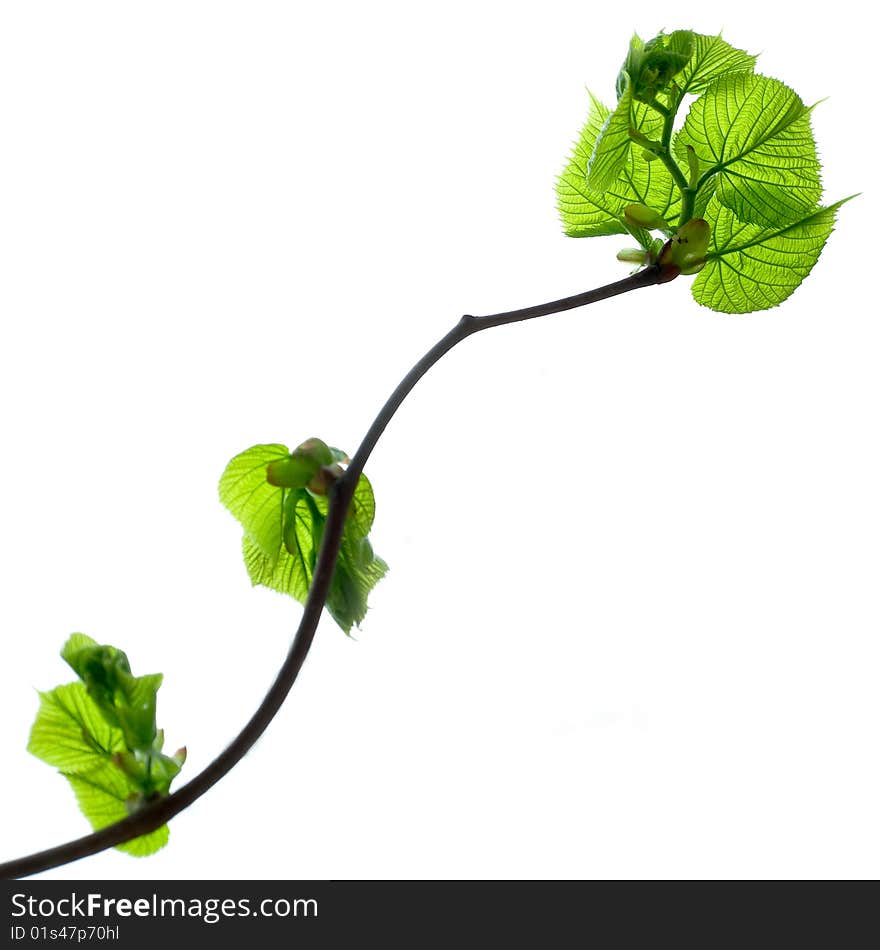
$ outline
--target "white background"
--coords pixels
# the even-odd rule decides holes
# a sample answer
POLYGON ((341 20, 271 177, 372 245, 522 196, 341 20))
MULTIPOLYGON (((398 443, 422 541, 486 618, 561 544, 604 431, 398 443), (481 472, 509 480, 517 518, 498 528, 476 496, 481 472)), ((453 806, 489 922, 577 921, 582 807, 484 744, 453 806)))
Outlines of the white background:
POLYGON ((813 101, 828 200, 865 191, 847 206, 815 272, 790 301, 774 311, 733 319, 696 306, 685 279, 576 312, 491 331, 462 344, 421 384, 390 427, 368 467, 379 500, 374 546, 392 565, 354 642, 326 618, 292 697, 253 753, 205 798, 173 822, 171 846, 151 860, 110 852, 47 874, 76 878, 857 877, 880 875, 880 694, 878 348, 876 297, 876 27, 855 2, 784 7, 756 2, 670 13, 660 4, 520 3, 175 3, 4 3, 0 9, 0 365, 2 526, 0 858, 46 847, 87 831, 65 782, 24 750, 40 689, 71 679, 56 652, 74 629, 126 649, 137 672, 164 671, 159 714, 171 748, 187 744, 191 777, 224 746, 255 707, 283 657, 301 611, 293 601, 249 585, 239 554, 239 527, 217 502, 216 482, 228 458, 253 443, 320 437, 352 451, 398 378, 463 312, 490 313, 565 296, 624 276, 616 239, 570 241, 559 229, 552 186, 587 111, 585 83, 607 102, 630 35, 691 26, 762 54, 759 67, 813 101))

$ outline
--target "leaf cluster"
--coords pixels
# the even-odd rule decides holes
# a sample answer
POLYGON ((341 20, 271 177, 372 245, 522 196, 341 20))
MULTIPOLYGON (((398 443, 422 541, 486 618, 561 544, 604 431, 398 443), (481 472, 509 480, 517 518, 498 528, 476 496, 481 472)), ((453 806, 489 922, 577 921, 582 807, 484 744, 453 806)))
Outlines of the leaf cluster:
MULTIPOLYGON (((329 486, 342 472, 348 456, 317 439, 309 439, 291 452, 282 444, 256 445, 231 459, 221 478, 219 487, 220 499, 244 528, 243 556, 251 582, 284 593, 304 604, 308 594, 327 518, 329 486)), ((355 488, 342 535, 340 548, 326 604, 328 612, 348 635, 354 625, 360 626, 368 610, 368 594, 387 572, 389 566, 375 554, 368 536, 375 516, 375 499, 370 481, 362 473, 355 488)))
POLYGON ((692 292, 697 302, 719 312, 742 313, 774 307, 791 295, 817 262, 843 201, 823 207, 820 167, 810 121, 812 110, 782 81, 755 73, 755 57, 717 37, 681 30, 644 42, 634 35, 617 81, 618 104, 611 110, 591 94, 588 118, 557 184, 558 205, 565 233, 575 238, 629 233, 640 247, 621 251, 620 260, 677 268, 669 275, 694 273, 692 292), (683 230, 691 221, 706 221, 705 239, 695 245, 683 230), (677 129, 678 110, 690 100, 683 124, 677 129))
MULTIPOLYGON (((114 646, 103 646, 79 632, 70 636, 60 655, 79 676, 79 680, 40 694, 40 706, 27 746, 31 753, 59 770, 71 786, 82 812, 96 831, 133 813, 149 802, 167 794, 186 757, 185 748, 170 756, 163 754, 164 733, 156 728, 156 702, 162 674, 133 677, 126 654, 114 646)), ((120 850, 136 856, 150 855, 168 843, 169 829, 165 826, 119 846, 120 850)))

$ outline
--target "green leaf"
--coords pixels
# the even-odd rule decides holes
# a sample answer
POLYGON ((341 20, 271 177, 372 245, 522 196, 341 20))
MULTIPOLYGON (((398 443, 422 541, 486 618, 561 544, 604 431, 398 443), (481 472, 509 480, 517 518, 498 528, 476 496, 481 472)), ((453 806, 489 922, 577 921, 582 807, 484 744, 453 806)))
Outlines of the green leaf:
POLYGON ((711 177, 699 190, 695 198, 695 202, 693 216, 697 218, 706 218, 708 205, 715 193, 717 180, 711 177))
POLYGON ((261 585, 289 595, 301 603, 305 602, 311 582, 317 552, 312 514, 308 501, 308 494, 305 489, 285 491, 283 502, 283 540, 271 558, 245 534, 243 540, 243 554, 247 571, 253 585, 261 585))
POLYGON ((102 646, 83 634, 72 634, 62 650, 61 655, 83 681, 89 694, 109 724, 122 729, 128 748, 145 751, 151 750, 156 734, 155 717, 157 694, 162 682, 162 674, 134 677, 131 673, 129 662, 124 652, 112 646, 102 646))
POLYGON ((49 764, 68 774, 86 773, 100 767, 110 756, 127 748, 121 730, 109 725, 97 705, 89 696, 84 686, 78 682, 58 687, 50 692, 40 693, 40 708, 30 735, 28 751, 49 764))
MULTIPOLYGON (((125 776, 118 768, 109 763, 101 770, 85 775, 66 775, 82 812, 96 831, 129 816, 125 802, 130 786, 125 776)), ((167 824, 149 833, 117 846, 117 849, 136 857, 148 856, 158 851, 168 843, 170 832, 167 824)))
POLYGON ((69 637, 63 647, 60 655, 75 671, 77 667, 77 657, 82 651, 92 649, 100 646, 93 638, 81 633, 73 633, 69 637))
MULTIPOLYGON (((618 178, 606 192, 598 192, 587 185, 587 168, 599 133, 610 111, 590 93, 590 108, 587 120, 570 158, 557 183, 558 207, 566 236, 587 237, 631 233, 645 247, 649 246, 651 238, 645 230, 627 228, 622 221, 624 206, 633 203, 643 204, 657 211, 660 216, 668 220, 676 220, 680 214, 681 197, 667 169, 660 161, 646 162, 639 148, 631 148, 618 178)), ((662 130, 662 120, 641 106, 636 106, 643 135, 658 137, 662 130)))
POLYGON ((82 634, 73 634, 64 645, 60 655, 85 683, 89 688, 90 693, 99 704, 103 701, 112 704, 114 694, 119 688, 119 677, 131 675, 129 662, 124 652, 113 647, 100 645, 90 638, 82 634))
POLYGON ((328 610, 340 626, 348 633, 354 625, 360 626, 368 611, 368 597, 373 588, 387 573, 389 567, 382 559, 375 556, 368 538, 357 539, 349 537, 344 538, 327 602, 328 610))
POLYGON ((619 218, 617 203, 612 199, 606 200, 602 194, 594 191, 587 186, 587 167, 600 131, 609 114, 609 110, 589 92, 590 106, 587 120, 574 147, 573 153, 557 182, 558 207, 566 235, 573 237, 586 237, 626 233, 619 218))
POLYGON ((221 502, 241 523, 246 534, 270 561, 278 554, 281 544, 282 523, 281 494, 279 489, 269 484, 267 480, 267 467, 272 462, 288 458, 289 454, 287 447, 280 444, 266 444, 254 446, 234 457, 227 466, 220 480, 219 491, 221 502))
POLYGON ((686 145, 692 146, 702 167, 706 167, 702 181, 717 177, 715 192, 721 204, 733 211, 739 220, 769 227, 786 224, 798 220, 815 207, 821 196, 820 169, 810 124, 810 111, 793 91, 777 80, 744 72, 733 72, 716 79, 693 104, 675 143, 676 154, 686 163, 686 145))
POLYGON ((836 212, 844 202, 812 210, 797 221, 777 228, 765 228, 739 220, 714 197, 707 208, 707 216, 714 226, 706 265, 693 281, 692 292, 697 302, 716 311, 740 314, 774 307, 789 297, 810 272, 815 264, 834 225, 836 212))
POLYGON ((587 183, 592 190, 603 192, 609 189, 617 179, 623 169, 631 148, 630 127, 642 130, 638 118, 637 110, 647 110, 647 107, 635 102, 632 95, 632 85, 627 74, 623 72, 623 89, 615 110, 608 114, 598 134, 587 168, 587 183))
MULTIPOLYGON (((307 597, 327 516, 328 504, 326 497, 314 495, 306 489, 286 490, 283 502, 283 540, 274 558, 269 558, 246 534, 243 540, 243 555, 251 582, 284 593, 304 604, 307 597)), ((347 634, 354 625, 360 625, 367 612, 367 599, 371 590, 387 572, 388 568, 384 561, 374 555, 367 536, 374 520, 375 502, 370 482, 362 474, 356 487, 346 523, 326 605, 329 613, 347 634)))
POLYGON ((372 486, 366 476, 362 474, 355 489, 347 516, 345 535, 351 538, 361 539, 366 538, 372 527, 375 515, 375 500, 372 486))
MULTIPOLYGON (((57 687, 50 692, 40 694, 40 708, 29 739, 28 750, 37 757, 57 768, 72 786, 82 811, 95 831, 126 816, 130 813, 127 803, 143 800, 143 785, 116 764, 128 754, 123 731, 109 724, 98 705, 91 697, 83 683, 76 682, 57 687)), ((168 827, 164 826, 156 831, 119 846, 119 850, 136 855, 151 854, 168 841, 168 827)), ((163 773, 167 771, 163 762, 160 769, 163 773)))
POLYGON ((140 677, 131 677, 125 685, 123 699, 117 699, 116 710, 129 749, 142 750, 151 748, 156 737, 156 716, 157 692, 163 681, 163 674, 148 674, 140 677))
MULTIPOLYGON (((368 595, 372 589, 387 573, 389 567, 382 559, 375 556, 371 545, 367 537, 375 517, 375 500, 371 484, 365 475, 361 475, 354 492, 345 527, 336 568, 328 597, 328 610, 347 633, 354 624, 360 625, 366 615, 368 595)), ((328 508, 326 498, 316 496, 314 503, 321 518, 326 518, 328 508)), ((319 536, 315 543, 316 549, 320 542, 319 536)))
POLYGON ((714 80, 728 73, 742 71, 750 72, 754 70, 756 57, 730 45, 719 36, 711 36, 694 33, 693 38, 693 49, 688 63, 674 79, 682 94, 693 94, 701 92, 714 80))

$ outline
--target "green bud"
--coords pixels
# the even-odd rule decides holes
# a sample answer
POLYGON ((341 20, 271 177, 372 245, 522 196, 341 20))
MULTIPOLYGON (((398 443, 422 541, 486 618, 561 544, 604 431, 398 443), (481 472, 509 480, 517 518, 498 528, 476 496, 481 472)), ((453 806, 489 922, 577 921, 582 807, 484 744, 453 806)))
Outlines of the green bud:
POLYGON ((321 439, 311 438, 302 443, 286 458, 278 459, 268 464, 266 475, 267 481, 273 486, 293 489, 306 487, 322 465, 331 465, 335 460, 334 452, 321 439))
POLYGON ((649 162, 656 160, 659 157, 656 153, 646 148, 642 150, 641 155, 643 159, 649 162))
POLYGON ((186 749, 182 748, 172 758, 159 753, 146 754, 141 752, 124 751, 116 753, 112 759, 113 763, 125 773, 141 790, 132 797, 132 803, 137 809, 147 800, 168 794, 171 782, 179 773, 186 758, 186 749))
POLYGON ((687 276, 692 275, 697 273, 705 267, 706 260, 704 259, 691 264, 683 266, 681 269, 681 274, 687 276))
POLYGON ((691 219, 666 243, 659 257, 659 263, 664 269, 675 270, 675 273, 688 274, 696 273, 705 263, 712 229, 704 219, 691 219))
POLYGON ((628 84, 632 85, 632 95, 637 101, 652 102, 658 94, 668 90, 674 77, 686 66, 693 52, 694 36, 690 30, 680 30, 667 35, 662 33, 646 43, 635 34, 632 38, 627 56, 617 80, 618 99, 622 96, 628 84))
POLYGON ((616 256, 617 260, 623 263, 645 264, 647 257, 645 249, 626 248, 619 251, 616 256))
POLYGON ((656 153, 662 150, 663 146, 659 141, 651 139, 639 130, 633 127, 628 127, 628 135, 631 140, 637 144, 641 145, 647 151, 655 155, 656 158, 656 153))
POLYGON ((316 459, 319 465, 330 465, 335 461, 333 452, 328 445, 321 440, 313 437, 300 444, 294 451, 293 455, 316 459))
POLYGON ((631 227, 642 228, 649 230, 655 230, 668 228, 667 222, 656 212, 652 209, 642 204, 637 203, 633 203, 625 206, 623 210, 625 220, 631 227))
POLYGON ((144 784, 144 790, 154 796, 157 794, 161 796, 167 795, 172 781, 180 772, 181 765, 176 758, 159 754, 152 757, 149 763, 149 773, 144 784))
POLYGON ((320 464, 310 458, 294 455, 276 460, 268 464, 266 474, 267 481, 273 486, 287 488, 303 488, 314 475, 320 464))

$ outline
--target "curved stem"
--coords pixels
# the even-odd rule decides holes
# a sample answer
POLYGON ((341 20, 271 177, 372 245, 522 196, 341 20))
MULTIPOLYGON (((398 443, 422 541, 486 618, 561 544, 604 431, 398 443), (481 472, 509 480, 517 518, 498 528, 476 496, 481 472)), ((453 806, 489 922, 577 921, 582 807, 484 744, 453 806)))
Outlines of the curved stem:
POLYGON ((682 93, 672 91, 669 106, 663 108, 659 103, 653 102, 649 104, 665 118, 660 143, 660 148, 656 153, 670 173, 682 197, 682 211, 678 226, 682 227, 693 215, 696 194, 699 187, 692 187, 672 154, 671 143, 675 119, 682 97, 682 93))
POLYGON ((451 349, 470 335, 485 329, 544 316, 583 306, 630 291, 668 281, 674 276, 654 264, 627 278, 581 294, 529 308, 481 317, 466 315, 416 363, 394 390, 373 422, 342 477, 336 482, 330 494, 328 515, 310 589, 299 626, 285 660, 261 704, 235 739, 199 774, 178 790, 135 814, 93 833, 49 849, 0 864, 0 878, 25 877, 94 854, 155 830, 201 797, 235 766, 254 745, 277 713, 289 692, 309 651, 326 600, 336 564, 347 512, 357 481, 369 456, 395 412, 423 375, 451 349))

